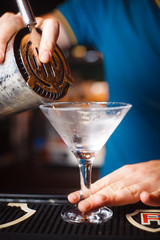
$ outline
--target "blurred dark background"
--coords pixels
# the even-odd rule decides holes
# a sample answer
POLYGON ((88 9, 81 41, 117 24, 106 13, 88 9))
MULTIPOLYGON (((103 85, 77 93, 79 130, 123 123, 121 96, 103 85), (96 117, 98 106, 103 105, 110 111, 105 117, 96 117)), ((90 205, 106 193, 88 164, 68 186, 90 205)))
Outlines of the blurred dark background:
MULTIPOLYGON (((13 193, 56 194, 66 194, 71 191, 79 188, 79 175, 77 162, 61 139, 42 114, 39 109, 36 109, 8 117, 4 120, 0 120, 0 193, 13 193)), ((103 74, 102 57, 100 53, 88 46, 88 48, 81 46, 76 46, 73 48, 68 50, 64 53, 69 63, 71 69, 72 75, 75 79, 76 83, 70 90, 66 97, 63 98, 62 101, 104 101, 108 99, 108 88, 107 83, 103 81, 103 74)), ((51 11, 59 4, 65 2, 61 0, 47 0, 43 1, 29 0, 36 17, 51 11)), ((6 12, 12 12, 17 13, 18 9, 15 0, 6 0, 0 3, 0 11, 1 15, 6 12)), ((99 168, 103 161, 104 152, 102 151, 99 155, 94 167, 92 181, 95 181, 99 176, 99 168)))
MULTIPOLYGON (((55 8, 58 4, 60 4, 64 2, 64 0, 53 0, 55 1, 49 0, 42 1, 34 0, 30 0, 30 3, 32 7, 33 11, 36 16, 41 15, 50 11, 55 8)), ((16 4, 16 0, 4 0, 6 1, 1 1, 0 6, 0 11, 1 15, 6 12, 12 12, 17 13, 18 9, 16 4)))

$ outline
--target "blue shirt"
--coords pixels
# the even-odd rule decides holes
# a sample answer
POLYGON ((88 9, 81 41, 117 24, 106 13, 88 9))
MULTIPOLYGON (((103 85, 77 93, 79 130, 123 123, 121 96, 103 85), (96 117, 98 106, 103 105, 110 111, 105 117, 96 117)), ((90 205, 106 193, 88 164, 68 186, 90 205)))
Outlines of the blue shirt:
POLYGON ((59 9, 68 22, 79 44, 89 44, 101 51, 103 55, 103 59, 105 78, 109 85, 109 89, 110 101, 130 102, 133 106, 107 142, 107 149, 105 162, 101 172, 103 176, 126 164, 131 164, 156 159, 160 159, 160 10, 154 0, 71 0, 59 7, 59 9))

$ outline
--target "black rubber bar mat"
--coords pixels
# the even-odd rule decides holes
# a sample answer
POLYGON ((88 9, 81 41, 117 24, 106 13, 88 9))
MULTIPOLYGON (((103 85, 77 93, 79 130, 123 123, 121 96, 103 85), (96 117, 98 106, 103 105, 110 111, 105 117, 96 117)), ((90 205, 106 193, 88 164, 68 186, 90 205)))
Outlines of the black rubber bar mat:
POLYGON ((145 240, 145 239, 152 240, 160 240, 160 207, 151 207, 141 204, 141 203, 119 207, 113 207, 112 209, 114 214, 112 219, 108 222, 96 225, 92 224, 71 224, 64 222, 61 218, 60 214, 68 204, 66 198, 63 196, 55 196, 31 195, 0 195, 0 240, 17 240, 21 239, 26 240, 36 240, 71 239, 81 240, 90 239, 121 240, 127 239, 128 240, 132 239, 145 240))

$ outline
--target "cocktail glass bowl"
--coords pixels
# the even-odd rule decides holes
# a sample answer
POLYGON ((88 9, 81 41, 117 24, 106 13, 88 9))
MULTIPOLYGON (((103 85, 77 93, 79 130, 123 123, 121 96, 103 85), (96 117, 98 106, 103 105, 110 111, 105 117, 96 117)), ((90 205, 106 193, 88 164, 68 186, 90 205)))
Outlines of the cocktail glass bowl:
MULTIPOLYGON (((80 183, 81 187, 80 194, 80 200, 84 199, 92 195, 91 180, 92 166, 96 155, 103 146, 119 124, 122 120, 128 111, 131 107, 131 104, 114 102, 59 102, 54 103, 44 104, 39 107, 53 126, 75 156, 78 162, 80 173, 80 183)), ((88 212, 83 213, 78 210, 77 204, 62 213, 61 215, 64 221, 72 223, 100 223, 108 221, 112 217, 113 213, 110 209, 106 207, 102 207, 88 212)))

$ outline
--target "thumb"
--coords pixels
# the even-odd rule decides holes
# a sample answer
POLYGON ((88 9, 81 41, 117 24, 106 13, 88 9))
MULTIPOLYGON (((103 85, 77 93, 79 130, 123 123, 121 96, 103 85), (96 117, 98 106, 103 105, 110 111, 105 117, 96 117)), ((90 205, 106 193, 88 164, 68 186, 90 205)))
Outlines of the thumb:
POLYGON ((160 190, 157 190, 157 191, 150 193, 144 191, 140 194, 140 198, 143 203, 147 205, 154 206, 160 206, 160 190))

